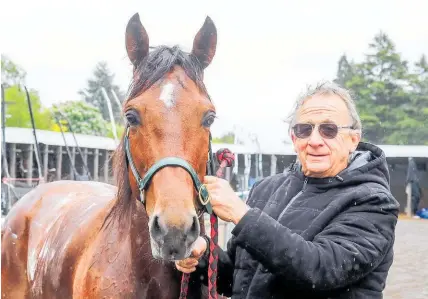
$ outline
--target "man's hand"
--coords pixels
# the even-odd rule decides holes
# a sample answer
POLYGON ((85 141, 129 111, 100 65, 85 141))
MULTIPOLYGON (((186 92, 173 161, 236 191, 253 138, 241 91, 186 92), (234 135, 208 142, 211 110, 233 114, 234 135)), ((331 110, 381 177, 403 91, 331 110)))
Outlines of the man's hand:
POLYGON ((191 257, 179 261, 175 261, 176 268, 180 271, 184 273, 191 273, 195 271, 198 264, 198 261, 200 258, 205 252, 207 248, 207 243, 205 239, 203 237, 199 236, 197 240, 195 242, 191 253, 191 257))
POLYGON ((209 193, 211 197, 211 202, 214 213, 222 220, 228 222, 232 222, 236 225, 247 212, 250 208, 237 196, 227 180, 226 180, 212 176, 204 176, 204 182, 209 193))

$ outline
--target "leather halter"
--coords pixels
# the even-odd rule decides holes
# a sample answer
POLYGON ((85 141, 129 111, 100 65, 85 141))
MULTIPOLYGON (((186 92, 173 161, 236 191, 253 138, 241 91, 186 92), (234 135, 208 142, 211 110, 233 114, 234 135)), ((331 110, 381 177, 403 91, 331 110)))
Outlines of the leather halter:
MULTIPOLYGON (((140 201, 145 206, 146 204, 144 194, 148 187, 151 179, 156 173, 156 172, 165 167, 180 167, 187 171, 191 177, 195 188, 198 193, 199 202, 205 207, 205 211, 209 214, 213 213, 210 201, 210 196, 205 185, 201 183, 196 172, 190 164, 182 158, 176 157, 166 157, 161 159, 151 166, 142 179, 134 164, 130 150, 129 131, 129 126, 127 126, 126 133, 124 138, 126 157, 127 155, 127 161, 130 166, 137 183, 140 194, 140 201)), ((207 166, 207 174, 213 173, 214 169, 214 161, 212 158, 211 139, 211 135, 210 133, 207 166)))

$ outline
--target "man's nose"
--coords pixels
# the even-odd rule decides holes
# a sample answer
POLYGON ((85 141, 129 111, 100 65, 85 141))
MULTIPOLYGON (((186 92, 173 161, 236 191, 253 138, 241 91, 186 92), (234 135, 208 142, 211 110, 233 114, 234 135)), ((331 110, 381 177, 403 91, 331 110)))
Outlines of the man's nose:
POLYGON ((312 134, 309 137, 308 144, 312 146, 319 146, 323 144, 324 144, 324 140, 320 134, 317 126, 313 130, 312 134))

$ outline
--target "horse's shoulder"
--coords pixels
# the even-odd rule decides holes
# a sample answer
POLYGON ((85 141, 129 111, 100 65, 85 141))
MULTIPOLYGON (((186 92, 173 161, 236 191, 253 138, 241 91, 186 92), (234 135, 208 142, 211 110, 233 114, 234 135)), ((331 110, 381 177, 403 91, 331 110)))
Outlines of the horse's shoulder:
MULTIPOLYGON (((33 294, 51 289, 58 288, 65 274, 69 271, 73 272, 74 269, 63 269, 67 261, 77 261, 84 252, 97 237, 99 231, 116 200, 116 187, 104 183, 96 182, 58 181, 50 183, 42 184, 32 190, 17 202, 11 210, 4 224, 4 230, 16 240, 26 240, 28 251, 27 271, 33 294)), ((62 288, 71 290, 72 286, 68 288, 62 288)))
POLYGON ((28 193, 16 203, 8 216, 11 219, 26 219, 32 230, 35 227, 43 227, 47 232, 53 227, 63 223, 67 223, 69 227, 74 227, 73 223, 81 225, 84 222, 88 221, 104 210, 108 210, 116 201, 116 187, 106 184, 97 182, 58 181, 39 185, 28 193))

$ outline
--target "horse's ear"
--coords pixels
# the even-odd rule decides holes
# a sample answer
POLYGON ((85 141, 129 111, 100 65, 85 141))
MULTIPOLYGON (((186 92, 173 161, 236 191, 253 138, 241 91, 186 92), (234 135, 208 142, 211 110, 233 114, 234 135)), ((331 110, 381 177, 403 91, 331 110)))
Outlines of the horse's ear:
POLYGON ((127 25, 126 30, 126 48, 128 56, 134 67, 137 67, 142 60, 146 57, 149 51, 149 38, 147 33, 145 29, 141 23, 140 18, 138 12, 132 16, 127 25))
POLYGON ((196 56, 204 69, 210 64, 214 56, 216 51, 217 39, 217 31, 213 21, 209 16, 207 16, 203 25, 195 36, 193 44, 192 54, 196 56))

